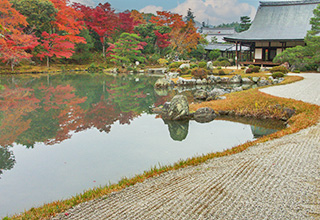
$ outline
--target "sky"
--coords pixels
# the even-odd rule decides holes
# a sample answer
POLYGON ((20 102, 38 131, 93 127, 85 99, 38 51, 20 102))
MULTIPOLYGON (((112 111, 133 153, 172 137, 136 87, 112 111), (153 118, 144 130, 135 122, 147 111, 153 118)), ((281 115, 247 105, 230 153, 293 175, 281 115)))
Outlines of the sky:
POLYGON ((189 7, 194 14, 196 21, 208 23, 211 25, 218 25, 224 23, 228 23, 237 21, 239 22, 241 16, 250 16, 252 20, 255 15, 257 8, 259 5, 259 0, 110 0, 106 1, 102 0, 71 0, 74 2, 79 2, 91 6, 95 6, 99 3, 109 2, 112 8, 119 12, 127 10, 135 9, 141 12, 150 13, 156 13, 156 11, 169 11, 180 14, 184 16, 186 15, 189 7))

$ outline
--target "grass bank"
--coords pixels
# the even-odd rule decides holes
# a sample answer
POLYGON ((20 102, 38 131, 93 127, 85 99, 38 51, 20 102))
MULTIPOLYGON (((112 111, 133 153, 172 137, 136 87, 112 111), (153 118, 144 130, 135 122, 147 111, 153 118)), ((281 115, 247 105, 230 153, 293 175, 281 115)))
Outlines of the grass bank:
MULTIPOLYGON (((193 111, 201 107, 210 107, 217 111, 229 111, 236 115, 248 117, 281 118, 285 116, 283 109, 288 108, 295 110, 295 115, 288 120, 288 128, 253 141, 232 148, 222 152, 213 153, 180 161, 172 165, 159 167, 155 167, 141 174, 129 179, 125 178, 120 181, 116 184, 108 185, 101 188, 96 188, 75 196, 70 199, 62 201, 57 201, 38 208, 33 208, 19 215, 4 219, 46 219, 58 213, 62 213, 74 206, 80 203, 94 199, 118 191, 127 187, 143 181, 151 177, 157 176, 162 173, 167 171, 179 169, 184 167, 197 165, 210 159, 238 153, 253 145, 286 135, 294 133, 318 122, 320 118, 320 107, 318 106, 290 99, 280 98, 262 93, 257 89, 243 91, 226 95, 228 99, 199 103, 201 104, 191 104, 189 108, 193 111)), ((301 79, 298 77, 286 77, 285 83, 289 83, 301 79)))

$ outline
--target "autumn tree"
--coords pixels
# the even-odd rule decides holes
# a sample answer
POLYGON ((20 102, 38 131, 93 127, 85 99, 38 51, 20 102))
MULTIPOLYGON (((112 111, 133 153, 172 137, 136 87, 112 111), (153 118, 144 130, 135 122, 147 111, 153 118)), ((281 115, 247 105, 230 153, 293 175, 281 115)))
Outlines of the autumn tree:
POLYGON ((115 13, 115 10, 110 7, 112 6, 108 3, 102 4, 101 3, 96 7, 94 8, 90 7, 78 3, 74 4, 74 8, 78 11, 82 12, 84 15, 84 20, 87 26, 88 27, 99 35, 103 50, 103 55, 105 58, 106 52, 107 39, 113 38, 112 37, 116 30, 116 26, 118 25, 118 18, 115 13))
POLYGON ((29 59, 33 56, 26 51, 33 49, 37 44, 36 38, 32 35, 27 35, 22 32, 22 28, 28 25, 26 18, 13 8, 11 3, 7 0, 0 0, 0 25, 3 27, 2 32, 3 37, 0 38, 0 59, 4 62, 8 62, 11 66, 12 71, 14 66, 24 59, 29 59))
POLYGON ((42 34, 41 45, 42 49, 41 50, 37 56, 41 59, 46 58, 47 62, 47 67, 49 67, 49 61, 51 57, 52 57, 63 58, 61 57, 69 58, 71 57, 74 51, 74 43, 71 42, 67 36, 61 36, 57 34, 48 34, 47 32, 43 32, 42 34))
POLYGON ((198 43, 202 36, 198 32, 192 20, 184 22, 181 15, 169 12, 163 11, 158 11, 157 16, 153 16, 150 21, 158 26, 167 26, 171 28, 171 32, 169 33, 170 39, 170 44, 173 50, 174 50, 180 54, 184 53, 186 51, 190 52, 192 49, 197 47, 198 43))

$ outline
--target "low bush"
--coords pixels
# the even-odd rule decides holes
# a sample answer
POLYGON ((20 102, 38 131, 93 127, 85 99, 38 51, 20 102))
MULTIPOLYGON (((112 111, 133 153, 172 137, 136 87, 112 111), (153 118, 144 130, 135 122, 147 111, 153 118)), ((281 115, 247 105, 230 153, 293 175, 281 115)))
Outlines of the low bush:
POLYGON ((296 73, 300 73, 300 70, 298 69, 296 69, 292 72, 296 73))
POLYGON ((208 73, 206 72, 208 71, 203 68, 195 68, 191 70, 191 73, 194 78, 198 79, 202 79, 207 78, 208 73))
POLYGON ((253 72, 255 73, 259 73, 260 69, 260 67, 258 66, 254 66, 252 69, 253 72))
POLYGON ((206 62, 199 62, 198 64, 199 68, 206 68, 207 64, 206 62))
POLYGON ((215 61, 211 64, 213 64, 213 66, 221 66, 220 62, 219 61, 215 61))
POLYGON ((231 65, 229 61, 227 60, 223 60, 220 62, 221 66, 222 66, 226 67, 231 65))
POLYGON ((247 67, 253 69, 255 66, 251 64, 252 65, 250 65, 247 67))
POLYGON ((275 78, 279 78, 284 77, 285 74, 281 72, 274 72, 273 74, 272 72, 272 77, 275 78))
POLYGON ((223 67, 219 66, 218 65, 217 70, 221 70, 222 68, 223 67))
POLYGON ((189 61, 194 63, 197 62, 197 59, 195 58, 193 58, 189 61))
POLYGON ((190 63, 190 69, 195 69, 193 68, 200 67, 196 64, 192 63, 191 65, 190 63))
POLYGON ((249 69, 246 69, 245 73, 248 74, 252 73, 253 71, 253 69, 251 68, 247 68, 249 69))
POLYGON ((174 62, 170 64, 169 67, 170 68, 179 68, 182 63, 183 62, 174 62))
POLYGON ((165 66, 168 62, 168 60, 161 58, 160 59, 159 58, 157 62, 162 66, 165 66))
POLYGON ((247 68, 245 66, 241 66, 241 70, 245 70, 247 68))
POLYGON ((225 74, 224 70, 221 69, 218 71, 218 75, 226 75, 226 72, 225 74))
POLYGON ((275 66, 276 67, 272 67, 270 70, 271 73, 278 72, 282 72, 284 74, 288 73, 288 69, 286 67, 282 66, 275 66))

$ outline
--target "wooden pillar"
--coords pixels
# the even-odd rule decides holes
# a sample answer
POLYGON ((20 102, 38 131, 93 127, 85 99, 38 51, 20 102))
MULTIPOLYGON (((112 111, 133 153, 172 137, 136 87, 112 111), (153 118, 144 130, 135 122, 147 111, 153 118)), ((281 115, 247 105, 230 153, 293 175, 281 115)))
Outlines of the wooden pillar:
POLYGON ((240 42, 239 56, 239 60, 241 63, 242 59, 242 42, 240 42))
POLYGON ((235 57, 237 69, 238 69, 238 42, 236 42, 236 52, 235 57))

